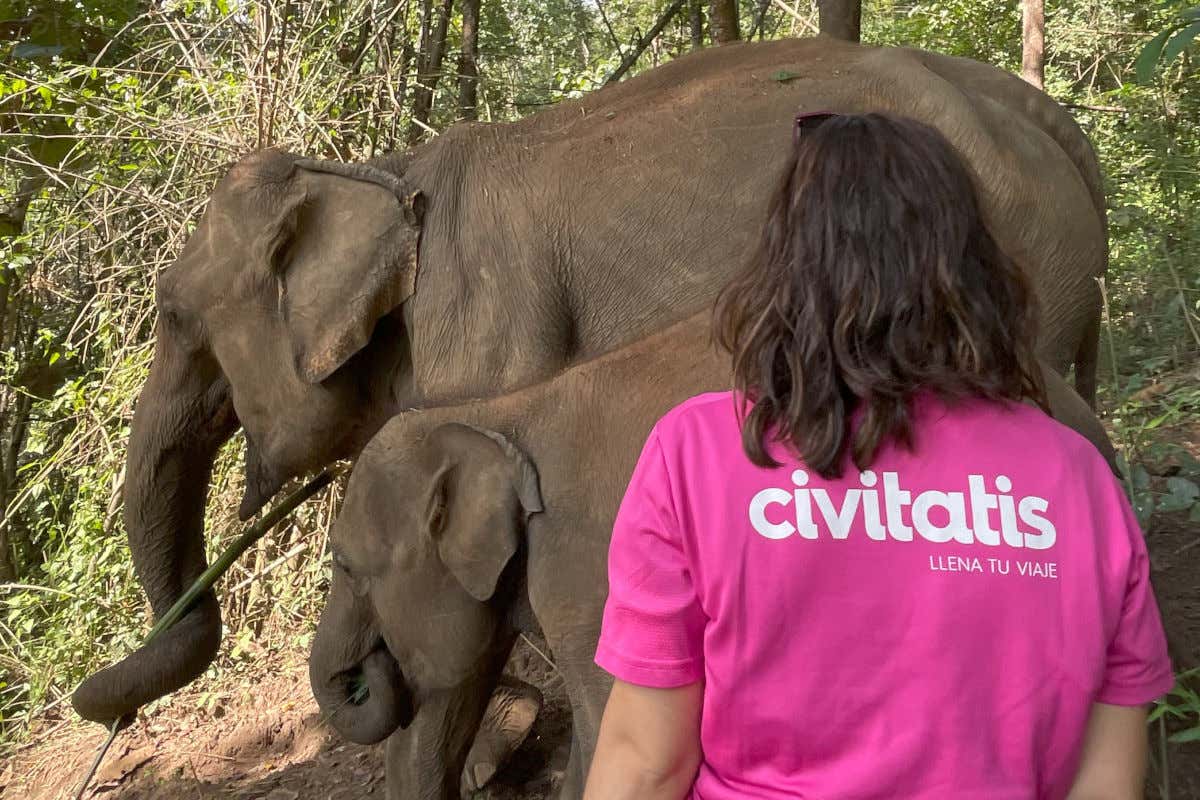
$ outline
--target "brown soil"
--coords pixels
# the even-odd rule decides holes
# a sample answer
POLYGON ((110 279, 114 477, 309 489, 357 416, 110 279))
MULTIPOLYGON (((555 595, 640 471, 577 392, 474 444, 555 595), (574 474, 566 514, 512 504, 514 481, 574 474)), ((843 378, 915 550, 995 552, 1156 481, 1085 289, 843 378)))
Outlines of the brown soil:
MULTIPOLYGON (((367 747, 345 743, 323 722, 309 688, 303 654, 294 653, 266 666, 256 686, 243 686, 209 705, 209 696, 192 691, 182 692, 117 738, 86 797, 119 800, 207 800, 218 797, 251 800, 346 800, 385 797, 383 745, 367 747)), ((561 677, 529 644, 520 641, 510 663, 510 672, 541 687, 547 702, 530 735, 509 764, 475 800, 544 800, 552 796, 567 762, 570 719, 561 677)), ((33 800, 63 800, 72 796, 106 733, 99 726, 62 723, 48 727, 0 770, 0 796, 33 800)))
MULTIPOLYGON (((1150 553, 1153 585, 1164 621, 1172 658, 1177 672, 1200 667, 1200 523, 1189 521, 1187 512, 1154 514, 1147 531, 1147 545, 1150 553)), ((1181 744, 1165 743, 1163 733, 1169 736, 1175 726, 1169 722, 1153 728, 1151 766, 1148 784, 1148 796, 1152 798, 1200 798, 1200 742, 1181 744)), ((1190 452, 1193 457, 1200 458, 1200 419, 1160 433, 1163 439, 1190 452)), ((1152 470, 1159 475, 1150 489, 1161 491, 1167 475, 1174 471, 1171 464, 1165 463, 1152 470)), ((1200 692, 1200 680, 1193 679, 1187 683, 1192 690, 1200 692)))
MULTIPOLYGON (((1166 627, 1173 661, 1177 671, 1200 666, 1200 525, 1188 522, 1184 513, 1169 515, 1161 514, 1154 516, 1147 539, 1150 548, 1154 586, 1166 627)), ((1158 786, 1162 778, 1162 741, 1156 729, 1152 738, 1156 752, 1152 754, 1151 785, 1150 797, 1200 798, 1200 742, 1167 746, 1166 757, 1169 764, 1169 794, 1158 786)), ((1200 689, 1200 682, 1192 681, 1192 689, 1200 689)))

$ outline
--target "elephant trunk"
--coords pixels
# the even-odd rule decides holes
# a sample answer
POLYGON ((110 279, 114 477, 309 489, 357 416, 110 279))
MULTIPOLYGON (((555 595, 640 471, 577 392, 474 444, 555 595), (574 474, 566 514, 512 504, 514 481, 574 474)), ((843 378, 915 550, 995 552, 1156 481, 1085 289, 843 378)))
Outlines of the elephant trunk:
MULTIPOLYGON (((124 516, 136 574, 149 599, 155 619, 160 618, 206 568, 203 535, 205 503, 216 452, 238 427, 227 382, 213 358, 198 347, 184 347, 161 320, 153 364, 134 413, 126 471, 124 516)), ((220 611, 214 594, 208 591, 176 625, 123 660, 89 677, 75 692, 71 702, 82 717, 105 724, 131 715, 139 707, 179 688, 198 677, 217 655, 221 631, 220 611)))
POLYGON ((398 728, 409 725, 413 715, 412 696, 396 661, 383 643, 363 601, 356 597, 341 576, 335 574, 328 601, 314 637, 309 666, 311 688, 323 715, 344 738, 359 744, 373 744, 386 738, 398 728))

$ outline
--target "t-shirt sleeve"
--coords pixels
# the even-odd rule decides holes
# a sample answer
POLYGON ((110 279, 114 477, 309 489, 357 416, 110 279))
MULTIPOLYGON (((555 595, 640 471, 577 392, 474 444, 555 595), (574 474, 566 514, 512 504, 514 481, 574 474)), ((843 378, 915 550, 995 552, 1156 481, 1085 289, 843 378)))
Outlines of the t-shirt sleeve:
POLYGON ((595 662, 615 677, 628 683, 655 688, 671 688, 695 683, 703 678, 703 636, 706 618, 700 606, 679 533, 669 477, 657 429, 651 433, 635 469, 616 518, 609 553, 609 590, 595 662))
POLYGON ((1127 498, 1109 472, 1105 470, 1111 501, 1105 505, 1112 509, 1113 523, 1123 526, 1130 545, 1130 555, 1124 589, 1124 598, 1116 630, 1108 646, 1104 679, 1096 699, 1098 703, 1126 706, 1142 705, 1159 698, 1172 688, 1174 679, 1161 618, 1150 581, 1148 556, 1143 534, 1127 498))

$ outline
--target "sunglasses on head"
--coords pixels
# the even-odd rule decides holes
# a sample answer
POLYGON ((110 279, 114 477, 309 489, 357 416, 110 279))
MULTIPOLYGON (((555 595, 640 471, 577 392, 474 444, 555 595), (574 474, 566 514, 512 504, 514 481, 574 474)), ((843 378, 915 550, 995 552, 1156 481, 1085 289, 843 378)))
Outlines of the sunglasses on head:
POLYGON ((837 112, 819 111, 811 111, 807 112, 801 112, 796 115, 794 123, 794 142, 798 142, 804 132, 811 131, 829 119, 838 116, 837 112))

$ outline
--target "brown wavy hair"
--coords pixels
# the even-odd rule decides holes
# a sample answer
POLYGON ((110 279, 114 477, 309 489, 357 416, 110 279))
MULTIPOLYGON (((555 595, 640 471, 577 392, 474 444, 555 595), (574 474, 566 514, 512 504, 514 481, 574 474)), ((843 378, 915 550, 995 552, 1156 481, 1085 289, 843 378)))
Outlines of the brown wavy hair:
POLYGON ((1031 398, 1045 409, 1044 388, 1035 354, 1036 314, 1032 293, 1019 267, 1002 252, 984 225, 969 169, 944 137, 930 126, 896 115, 873 113, 798 117, 796 138, 782 179, 769 204, 766 221, 756 253, 718 298, 714 316, 714 339, 733 356, 734 387, 742 399, 742 444, 751 462, 767 468, 779 465, 766 451, 768 436, 791 445, 809 468, 828 478, 842 475, 847 447, 856 468, 866 469, 887 439, 911 449, 914 442, 911 405, 915 393, 929 390, 949 403, 968 397, 1017 400, 1031 398), (851 440, 850 417, 860 405, 864 414, 851 440))

